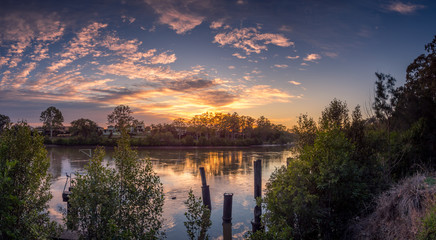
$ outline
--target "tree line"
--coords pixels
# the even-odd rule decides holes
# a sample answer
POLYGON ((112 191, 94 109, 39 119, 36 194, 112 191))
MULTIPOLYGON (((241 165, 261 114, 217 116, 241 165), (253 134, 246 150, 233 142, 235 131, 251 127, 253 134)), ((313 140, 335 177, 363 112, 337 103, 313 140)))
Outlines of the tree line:
MULTIPOLYGON (((55 107, 51 106, 41 113, 40 119, 43 123, 43 128, 49 137, 45 138, 45 143, 49 144, 72 145, 115 145, 116 141, 115 137, 119 135, 119 129, 125 126, 132 137, 130 142, 136 146, 166 146, 170 145, 193 146, 216 146, 239 145, 280 144, 290 143, 293 137, 289 130, 283 125, 271 123, 269 119, 263 116, 256 119, 249 116, 240 115, 235 112, 233 114, 227 113, 216 113, 208 112, 195 116, 190 119, 176 118, 171 123, 155 124, 145 126, 143 122, 136 119, 132 116, 133 112, 128 105, 119 105, 107 116, 108 124, 113 125, 109 134, 104 134, 103 129, 98 127, 97 123, 89 119, 82 118, 72 121, 69 130, 71 137, 53 138, 53 134, 56 135, 63 126, 64 119, 61 111, 55 107)), ((0 115, 0 122, 10 122, 8 117, 4 115, 0 115)))

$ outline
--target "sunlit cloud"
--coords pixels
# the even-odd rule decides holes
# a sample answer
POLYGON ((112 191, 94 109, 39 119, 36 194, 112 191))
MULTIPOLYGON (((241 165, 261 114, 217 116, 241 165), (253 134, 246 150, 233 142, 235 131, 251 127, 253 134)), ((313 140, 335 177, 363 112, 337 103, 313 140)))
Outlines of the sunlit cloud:
POLYGON ((288 59, 294 60, 299 58, 298 54, 297 56, 286 56, 287 60, 288 59))
MULTIPOLYGON (((228 69, 232 69, 231 70, 235 69, 235 66, 230 65, 229 67, 228 65, 228 69)), ((0 64, 0 66, 1 66, 1 65, 0 64)))
POLYGON ((425 6, 423 5, 407 3, 395 2, 394 2, 384 8, 388 9, 386 10, 397 12, 401 14, 411 14, 417 11, 418 10, 425 8, 425 6))
POLYGON ((175 30, 177 34, 183 34, 193 29, 204 21, 205 17, 195 13, 191 12, 186 6, 188 3, 192 4, 201 3, 200 1, 193 1, 185 3, 181 5, 186 7, 181 7, 177 2, 179 1, 146 0, 147 3, 152 6, 155 11, 160 15, 159 19, 159 23, 169 25, 171 29, 175 30))
POLYGON ((10 44, 5 56, 0 60, 1 64, 0 65, 8 65, 10 69, 17 67, 22 60, 24 52, 36 44, 39 47, 35 47, 34 51, 38 54, 38 50, 40 51, 38 56, 33 56, 36 59, 46 58, 44 51, 48 44, 52 43, 58 40, 64 34, 65 25, 60 22, 54 14, 44 15, 40 13, 30 12, 9 12, 0 17, 0 45, 10 44))
POLYGON ((274 67, 279 68, 286 68, 289 66, 285 64, 275 64, 274 67))
POLYGON ((304 62, 299 65, 304 66, 308 66, 310 65, 304 62))
POLYGON ((224 24, 225 23, 221 20, 219 21, 214 21, 210 24, 210 28, 212 29, 216 29, 221 28, 224 24))
POLYGON ((322 59, 320 58, 322 57, 318 54, 309 54, 302 60, 307 61, 313 61, 311 62, 318 60, 322 59))
POLYGON ((243 56, 238 53, 235 53, 231 55, 234 56, 240 59, 245 59, 248 57, 244 56, 243 56))
POLYGON ((292 80, 288 82, 292 84, 295 85, 301 85, 301 83, 296 81, 295 81, 292 80))
POLYGON ((254 28, 242 28, 240 29, 234 29, 231 31, 215 35, 213 43, 218 43, 221 47, 228 45, 232 46, 232 47, 244 50, 247 55, 254 53, 258 54, 269 49, 266 46, 270 44, 282 47, 287 47, 292 46, 295 44, 284 36, 280 34, 264 33, 260 33, 258 29, 254 28))
POLYGON ((95 50, 95 47, 98 43, 96 39, 98 38, 100 29, 107 27, 107 24, 97 23, 99 22, 95 22, 83 28, 76 35, 69 43, 66 48, 65 51, 57 55, 62 58, 56 62, 54 62, 46 69, 51 72, 54 72, 64 67, 70 63, 80 58, 90 55, 98 56, 101 53, 97 50, 95 50))

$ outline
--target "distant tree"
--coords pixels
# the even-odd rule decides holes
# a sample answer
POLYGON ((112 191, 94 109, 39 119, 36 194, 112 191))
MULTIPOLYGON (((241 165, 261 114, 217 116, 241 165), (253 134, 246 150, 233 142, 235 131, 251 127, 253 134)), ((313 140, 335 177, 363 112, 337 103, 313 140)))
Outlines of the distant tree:
POLYGON ((0 134, 10 123, 10 118, 8 116, 0 114, 0 134))
POLYGON ((157 239, 162 236, 162 221, 161 217, 164 200, 163 188, 159 178, 153 170, 150 160, 141 159, 136 152, 131 149, 128 134, 122 130, 122 136, 118 143, 114 155, 116 170, 102 164, 104 153, 104 149, 98 149, 86 169, 88 174, 84 175, 78 174, 76 181, 76 186, 72 191, 70 202, 70 211, 66 218, 70 228, 79 230, 82 238, 91 239, 157 239))
POLYGON ((44 128, 49 130, 50 132, 50 137, 54 136, 53 135, 53 130, 63 126, 62 124, 64 120, 63 116, 60 110, 52 106, 51 106, 41 113, 40 120, 41 121, 43 122, 43 126, 44 128))
POLYGON ((172 124, 173 126, 176 130, 178 136, 179 142, 181 138, 181 137, 186 131, 186 123, 184 119, 182 118, 176 118, 178 119, 174 119, 172 124))
POLYGON ((184 202, 187 208, 185 215, 187 219, 184 223, 190 240, 205 240, 209 239, 209 234, 208 236, 207 231, 210 227, 212 223, 210 219, 210 211, 208 207, 203 204, 201 198, 196 198, 191 188, 188 194, 188 199, 184 202))
POLYGON ((131 127, 135 119, 132 115, 133 111, 131 110, 129 106, 124 105, 120 105, 116 107, 115 107, 112 113, 108 115, 108 123, 110 124, 114 124, 116 128, 120 129, 118 130, 127 129, 130 125, 131 127))
POLYGON ((85 138, 92 136, 96 134, 98 130, 98 126, 93 120, 81 118, 71 122, 71 127, 70 132, 75 136, 79 136, 85 138))
POLYGON ((6 128, 0 138, 0 239, 47 239, 57 236, 59 228, 56 223, 50 221, 48 210, 48 203, 52 197, 50 190, 50 181, 51 177, 48 173, 50 162, 43 144, 43 137, 32 131, 27 124, 22 122, 11 127, 6 128))

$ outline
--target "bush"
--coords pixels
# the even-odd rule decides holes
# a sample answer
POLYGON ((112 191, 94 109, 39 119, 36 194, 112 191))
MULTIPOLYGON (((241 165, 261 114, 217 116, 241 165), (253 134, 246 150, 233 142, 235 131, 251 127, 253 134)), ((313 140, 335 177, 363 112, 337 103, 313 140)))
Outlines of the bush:
POLYGON ((162 209, 164 201, 163 188, 159 178, 152 169, 152 163, 148 160, 140 159, 135 151, 131 150, 128 135, 124 132, 115 149, 115 156, 116 170, 112 169, 107 166, 101 166, 104 155, 104 149, 97 149, 94 157, 86 167, 87 175, 77 174, 76 183, 70 198, 70 210, 66 218, 68 227, 79 230, 82 238, 97 239, 157 239, 163 234, 160 230, 162 226, 162 209))
POLYGON ((48 203, 52 197, 50 191, 50 181, 51 177, 48 173, 50 162, 43 144, 43 138, 36 132, 32 132, 26 123, 19 123, 10 128, 6 128, 0 137, 0 239, 47 239, 51 237, 55 237, 58 233, 59 228, 56 223, 50 221, 48 210, 48 203))

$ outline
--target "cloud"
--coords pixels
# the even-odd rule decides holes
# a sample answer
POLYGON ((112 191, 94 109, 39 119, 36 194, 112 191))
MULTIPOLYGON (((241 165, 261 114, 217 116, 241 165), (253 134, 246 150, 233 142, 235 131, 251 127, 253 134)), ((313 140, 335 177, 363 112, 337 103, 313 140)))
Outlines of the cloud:
POLYGON ((129 24, 133 23, 136 19, 133 17, 128 17, 124 15, 121 16, 123 22, 129 22, 129 24))
POLYGON ((289 66, 285 64, 275 64, 274 67, 279 68, 286 68, 289 66))
POLYGON ((268 51, 267 45, 270 44, 282 47, 287 47, 292 46, 295 44, 281 34, 264 33, 260 33, 258 29, 254 28, 242 28, 240 29, 234 29, 231 31, 223 33, 218 33, 214 38, 214 43, 218 43, 221 47, 228 45, 232 46, 232 47, 244 50, 247 55, 250 55, 251 53, 255 53, 259 54, 263 51, 268 51))
POLYGON ((294 85, 299 85, 302 83, 298 82, 292 80, 288 82, 294 85))
POLYGON ((310 65, 304 62, 299 65, 304 66, 308 66, 310 65))
POLYGON ((159 23, 169 25, 171 29, 175 30, 177 34, 183 34, 193 29, 204 21, 205 17, 200 14, 194 13, 188 5, 198 6, 202 6, 206 3, 203 3, 199 0, 193 0, 185 2, 181 1, 161 0, 145 0, 151 6, 152 6, 156 13, 160 15, 159 19, 159 23))
MULTIPOLYGON (((1 59, 2 65, 9 65, 9 68, 14 68, 18 66, 27 50, 32 51, 31 49, 32 45, 39 46, 39 50, 46 49, 48 45, 59 40, 63 34, 65 29, 65 25, 59 21, 57 16, 54 14, 49 14, 21 11, 9 11, 1 16, 0 17, 0 45, 7 48, 6 57, 1 59)), ((33 56, 35 60, 40 60, 46 57, 42 51, 40 57, 33 56)), ((33 51, 38 52, 37 46, 33 51)))
POLYGON ((283 25, 277 30, 284 32, 292 32, 292 27, 287 25, 283 25))
POLYGON ((225 23, 221 20, 217 21, 213 21, 210 25, 211 30, 212 29, 216 29, 221 28, 224 24, 225 23))
POLYGON ((160 54, 152 57, 150 61, 151 64, 169 64, 175 62, 176 60, 177 59, 175 54, 168 54, 168 52, 164 52, 160 54))
POLYGON ((235 53, 231 55, 234 56, 240 59, 245 59, 248 57, 244 56, 243 56, 238 53, 235 53))
POLYGON ((188 91, 209 88, 215 85, 214 81, 198 78, 200 79, 196 79, 191 77, 191 78, 184 79, 170 82, 171 83, 165 84, 167 85, 169 89, 177 91, 188 91))
POLYGON ((286 56, 287 60, 288 59, 294 60, 299 58, 299 56, 286 56))
POLYGON ((414 4, 408 3, 394 2, 389 5, 388 4, 385 8, 390 11, 397 12, 404 15, 408 14, 412 14, 418 10, 425 8, 425 6, 423 5, 414 4))
MULTIPOLYGON (((230 65, 229 67, 228 65, 228 69, 232 69, 231 70, 235 69, 235 66, 230 65)), ((1 66, 1 65, 0 64, 0 66, 1 66)))
POLYGON ((278 103, 290 102, 292 98, 296 98, 296 96, 290 95, 278 89, 272 87, 268 85, 257 85, 250 87, 244 87, 244 89, 240 91, 239 96, 242 96, 238 100, 227 106, 230 108, 235 109, 248 108, 256 106, 266 105, 271 103, 275 103, 280 102, 278 103))
POLYGON ((302 60, 307 61, 313 61, 311 62, 318 60, 322 59, 320 58, 322 57, 318 54, 309 54, 302 60))
POLYGON ((64 67, 68 64, 80 58, 90 55, 99 56, 101 53, 97 50, 95 48, 98 42, 99 33, 100 29, 107 27, 107 24, 95 22, 81 29, 76 35, 69 43, 66 47, 64 52, 57 54, 62 58, 56 62, 54 62, 46 69, 51 72, 54 72, 64 67))
POLYGON ((328 57, 333 58, 334 58, 338 57, 338 53, 332 52, 324 52, 323 54, 328 57))

